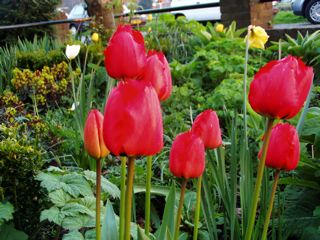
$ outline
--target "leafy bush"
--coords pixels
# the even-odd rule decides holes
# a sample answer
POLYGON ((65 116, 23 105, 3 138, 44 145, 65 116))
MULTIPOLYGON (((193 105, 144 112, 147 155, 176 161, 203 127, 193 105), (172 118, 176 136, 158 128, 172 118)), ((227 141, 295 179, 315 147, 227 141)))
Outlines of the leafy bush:
MULTIPOLYGON (((71 84, 71 78, 69 75, 69 71, 67 63, 63 62, 62 63, 55 65, 51 68, 46 66, 41 70, 37 70, 34 72, 28 69, 21 70, 17 68, 14 69, 14 76, 12 80, 12 84, 19 95, 24 101, 28 98, 32 99, 34 104, 38 105, 52 104, 56 103, 60 100, 62 96, 68 93, 69 87, 71 84)), ((79 69, 74 74, 75 76, 79 75, 79 69)))
MULTIPOLYGON (((51 20, 55 13, 55 7, 59 4, 61 0, 48 0, 38 1, 20 0, 16 1, 6 0, 1 0, 0 2, 1 6, 0 11, 0 25, 7 25, 28 23, 51 20)), ((0 36, 0 45, 16 42, 18 41, 18 37, 23 38, 32 39, 36 34, 40 35, 44 35, 45 33, 49 33, 53 30, 47 26, 42 26, 44 27, 26 28, 12 29, 9 31, 1 31, 0 36)))

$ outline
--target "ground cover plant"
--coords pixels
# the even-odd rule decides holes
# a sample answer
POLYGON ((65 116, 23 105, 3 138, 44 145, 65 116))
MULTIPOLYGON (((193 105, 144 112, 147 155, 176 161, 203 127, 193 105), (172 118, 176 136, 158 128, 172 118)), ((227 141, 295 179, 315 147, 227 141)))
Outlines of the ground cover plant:
POLYGON ((31 41, 21 40, 18 44, 1 48, 1 65, 8 70, 1 76, 0 119, 0 239, 7 239, 182 239, 317 239, 319 222, 318 146, 319 114, 317 95, 312 96, 311 92, 317 93, 317 81, 312 82, 313 74, 312 65, 317 80, 317 58, 313 53, 317 48, 318 33, 282 41, 265 50, 267 35, 261 27, 237 29, 235 22, 227 27, 220 24, 203 26, 198 23, 169 15, 162 15, 142 28, 134 29, 128 25, 120 25, 107 43, 101 41, 101 36, 94 34, 91 40, 84 43, 71 39, 66 43, 57 43, 48 37, 31 41), (14 60, 7 57, 9 52, 16 52, 14 60))

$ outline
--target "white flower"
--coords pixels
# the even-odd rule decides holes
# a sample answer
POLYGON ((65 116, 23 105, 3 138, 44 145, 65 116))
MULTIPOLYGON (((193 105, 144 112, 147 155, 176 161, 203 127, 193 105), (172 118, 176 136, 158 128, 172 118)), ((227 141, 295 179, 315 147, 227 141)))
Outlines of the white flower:
POLYGON ((79 105, 79 102, 77 101, 76 103, 74 102, 69 110, 71 111, 75 111, 76 107, 80 106, 79 105))
POLYGON ((77 58, 75 57, 79 54, 80 50, 80 45, 67 45, 66 50, 66 55, 69 60, 71 60, 75 58, 77 58))

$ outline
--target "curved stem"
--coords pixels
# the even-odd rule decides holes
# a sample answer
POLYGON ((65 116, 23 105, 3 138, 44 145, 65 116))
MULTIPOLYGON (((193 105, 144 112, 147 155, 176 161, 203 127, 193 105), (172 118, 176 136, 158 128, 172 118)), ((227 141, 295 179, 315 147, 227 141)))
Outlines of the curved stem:
POLYGON ((178 240, 179 235, 179 231, 181 220, 181 216, 183 205, 185 192, 187 183, 187 179, 184 179, 182 185, 181 184, 181 189, 179 205, 177 214, 176 219, 175 231, 174 236, 174 240, 178 240))
POLYGON ((265 240, 266 240, 268 227, 269 227, 270 219, 273 207, 275 195, 277 187, 280 171, 279 169, 278 169, 275 174, 274 178, 273 187, 272 185, 272 190, 270 198, 269 207, 266 216, 263 229, 262 238, 260 239, 265 240))
POLYGON ((120 220, 119 233, 120 239, 123 239, 124 237, 125 219, 125 206, 126 200, 125 202, 126 186, 126 164, 127 158, 125 157, 121 157, 121 188, 120 207, 120 220))
POLYGON ((197 185, 197 194, 196 207, 195 212, 194 227, 193 240, 197 240, 198 234, 198 229, 199 221, 201 206, 201 189, 202 179, 202 175, 198 178, 197 185))
POLYGON ((101 226, 100 222, 101 212, 101 159, 97 159, 96 162, 96 240, 100 240, 101 238, 101 226))
POLYGON ((152 169, 152 156, 148 156, 147 159, 147 168, 146 185, 145 204, 145 233, 147 237, 149 237, 150 223, 150 210, 151 192, 151 187, 152 169))
POLYGON ((274 120, 275 119, 269 118, 268 119, 267 128, 265 133, 264 140, 262 148, 262 154, 261 158, 259 162, 257 176, 256 182, 253 195, 252 203, 252 207, 250 212, 248 225, 245 237, 245 240, 251 240, 256 214, 256 213, 258 202, 260 191, 262 180, 265 164, 265 163, 268 147, 271 134, 272 127, 274 120))
POLYGON ((125 207, 126 205, 125 212, 125 235, 124 239, 126 240, 130 240, 130 226, 131 222, 132 202, 132 192, 133 188, 134 172, 134 167, 135 158, 133 157, 129 157, 128 160, 128 168, 127 177, 126 196, 126 202, 125 207))
POLYGON ((244 136, 246 149, 248 147, 247 134, 247 109, 246 105, 247 101, 247 75, 248 69, 249 51, 249 30, 248 33, 246 40, 245 58, 244 71, 244 77, 243 94, 243 104, 244 128, 244 136))

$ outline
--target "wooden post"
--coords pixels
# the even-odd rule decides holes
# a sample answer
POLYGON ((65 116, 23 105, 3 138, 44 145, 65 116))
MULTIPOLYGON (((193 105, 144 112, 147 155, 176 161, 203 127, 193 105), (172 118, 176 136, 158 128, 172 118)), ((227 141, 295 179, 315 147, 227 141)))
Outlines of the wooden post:
POLYGON ((112 1, 110 0, 86 0, 86 2, 88 6, 88 12, 90 16, 95 16, 95 19, 98 24, 102 24, 103 25, 105 29, 114 29, 115 25, 113 13, 112 1))

